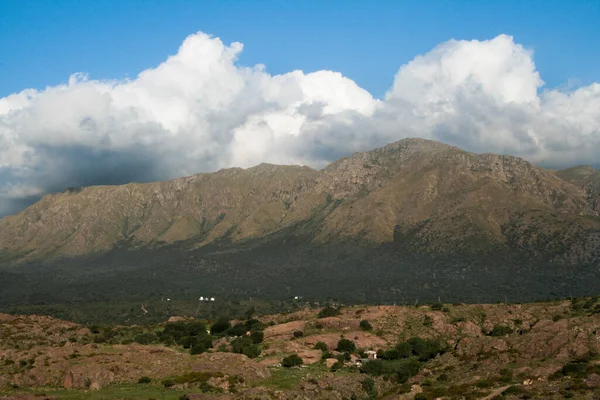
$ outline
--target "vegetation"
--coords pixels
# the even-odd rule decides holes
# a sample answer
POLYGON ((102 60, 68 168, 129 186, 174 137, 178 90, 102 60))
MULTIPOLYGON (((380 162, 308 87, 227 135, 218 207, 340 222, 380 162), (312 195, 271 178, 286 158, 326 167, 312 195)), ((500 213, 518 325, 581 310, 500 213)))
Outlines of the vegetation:
POLYGON ((337 351, 344 352, 352 353, 356 351, 356 346, 354 342, 348 339, 343 338, 339 340, 336 349, 337 351))
POLYGON ((319 312, 318 317, 319 318, 323 318, 336 316, 340 315, 340 310, 336 308, 330 307, 329 306, 324 308, 319 312))
POLYGON ((314 349, 319 350, 323 351, 321 352, 327 352, 328 350, 328 348, 327 344, 321 341, 320 341, 315 344, 314 349))
POLYGON ((303 364, 303 361, 301 357, 296 354, 293 354, 282 359, 282 366, 286 368, 288 368, 298 366, 303 364))
POLYGON ((370 331, 373 329, 371 325, 368 320, 361 320, 359 324, 360 328, 365 331, 370 331))

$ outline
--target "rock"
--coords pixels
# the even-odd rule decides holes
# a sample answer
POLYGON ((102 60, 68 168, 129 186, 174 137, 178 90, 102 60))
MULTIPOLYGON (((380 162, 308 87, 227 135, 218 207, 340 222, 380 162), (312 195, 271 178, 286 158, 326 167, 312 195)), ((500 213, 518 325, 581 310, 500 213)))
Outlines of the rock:
POLYGON ((333 365, 337 363, 338 360, 334 358, 328 358, 325 360, 325 364, 328 369, 330 369, 333 365))
POLYGON ((423 390, 421 386, 417 384, 413 384, 411 387, 411 394, 415 395, 421 393, 423 393, 423 390))
POLYGON ((247 382, 251 382, 269 378, 271 375, 268 369, 264 366, 253 361, 246 356, 241 354, 229 353, 205 353, 198 355, 192 367, 195 372, 220 373, 231 376, 240 376, 247 382))
POLYGON ((590 374, 585 380, 585 382, 586 386, 592 388, 596 388, 600 387, 600 375, 593 373, 595 374, 590 374))

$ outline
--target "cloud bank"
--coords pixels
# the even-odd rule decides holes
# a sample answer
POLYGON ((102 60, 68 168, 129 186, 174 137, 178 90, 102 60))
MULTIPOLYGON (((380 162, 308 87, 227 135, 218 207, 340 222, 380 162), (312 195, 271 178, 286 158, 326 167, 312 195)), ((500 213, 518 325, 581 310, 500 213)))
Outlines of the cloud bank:
POLYGON ((572 90, 546 89, 533 61, 531 52, 504 35, 485 41, 447 41, 401 67, 384 99, 378 99, 338 72, 322 71, 307 74, 295 71, 280 75, 269 75, 262 64, 246 68, 235 63, 243 47, 241 43, 224 44, 220 39, 199 32, 186 38, 177 53, 155 68, 145 70, 132 80, 99 81, 90 79, 84 74, 73 74, 67 84, 39 90, 29 89, 0 99, 0 215, 16 212, 41 195, 70 186, 161 180, 234 166, 248 167, 263 162, 321 167, 333 160, 356 151, 368 150, 405 137, 420 137, 438 140, 477 152, 495 152, 519 155, 533 162, 558 167, 575 164, 600 164, 600 83, 572 90))

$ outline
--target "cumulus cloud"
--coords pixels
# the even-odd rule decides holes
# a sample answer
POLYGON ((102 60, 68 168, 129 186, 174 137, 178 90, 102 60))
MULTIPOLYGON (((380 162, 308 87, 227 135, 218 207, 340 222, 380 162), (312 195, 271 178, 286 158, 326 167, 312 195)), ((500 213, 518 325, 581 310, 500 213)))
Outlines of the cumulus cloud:
POLYGON ((158 180, 234 166, 248 167, 263 162, 320 166, 352 152, 366 150, 406 137, 424 137, 443 141, 469 150, 515 154, 536 162, 557 167, 578 163, 598 164, 600 158, 600 83, 571 90, 545 89, 530 52, 505 34, 487 41, 448 41, 399 68, 389 92, 381 101, 338 72, 322 71, 306 74, 300 71, 270 76, 262 65, 245 67, 235 63, 243 47, 241 43, 224 44, 220 39, 199 32, 185 39, 177 53, 155 68, 145 70, 132 80, 98 81, 81 74, 74 74, 66 84, 39 91, 30 89, 0 99, 0 215, 15 212, 42 194, 72 186, 158 180))

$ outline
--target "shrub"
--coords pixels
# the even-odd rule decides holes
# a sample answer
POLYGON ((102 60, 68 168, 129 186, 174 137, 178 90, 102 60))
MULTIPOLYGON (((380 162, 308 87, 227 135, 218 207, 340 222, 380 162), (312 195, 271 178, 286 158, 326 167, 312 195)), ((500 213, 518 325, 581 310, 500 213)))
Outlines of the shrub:
POLYGON ((239 323, 234 326, 230 328, 226 331, 229 336, 242 336, 246 334, 247 330, 247 328, 245 324, 244 324, 239 323))
POLYGON ((301 357, 296 354, 293 354, 289 356, 282 359, 282 366, 288 368, 301 365, 303 364, 303 361, 301 357))
POLYGON ((177 383, 174 380, 170 379, 164 379, 162 382, 163 386, 167 388, 174 386, 177 383))
POLYGON ((382 359, 387 360, 396 360, 402 358, 399 351, 396 349, 385 350, 381 357, 382 359))
POLYGON ((140 384, 146 384, 151 383, 152 379, 146 376, 144 376, 140 378, 139 377, 138 382, 140 384))
POLYGON ((157 339, 155 335, 150 333, 143 333, 135 336, 134 341, 139 344, 146 345, 153 343, 156 339, 157 339))
POLYGON ((325 307, 319 312, 318 317, 319 318, 323 318, 335 316, 340 315, 340 310, 332 307, 325 307))
POLYGON ((404 383, 411 377, 416 375, 421 368, 421 363, 414 359, 406 359, 404 360, 397 360, 393 361, 381 360, 374 360, 364 364, 360 369, 361 372, 376 376, 383 375, 395 375, 398 382, 400 383, 404 383))
POLYGON ((180 400, 190 400, 190 397, 186 394, 184 394, 180 396, 179 399, 180 400))
POLYGON ((434 340, 425 340, 417 337, 413 337, 406 342, 411 346, 413 355, 417 356, 420 361, 426 361, 433 358, 438 354, 443 353, 444 349, 440 343, 434 340))
POLYGON ((203 353, 207 350, 205 346, 204 345, 200 343, 201 344, 197 344, 191 347, 190 352, 191 355, 195 355, 203 353))
POLYGON ((322 355, 322 359, 332 358, 334 357, 333 353, 332 353, 328 351, 324 351, 322 355))
POLYGON ((435 303, 431 305, 431 310, 438 311, 442 310, 443 308, 443 304, 441 303, 435 303))
POLYGON ((407 358, 411 356, 412 354, 412 346, 407 342, 401 342, 403 343, 399 343, 395 346, 395 350, 398 351, 399 358, 407 358))
POLYGON ((321 352, 327 352, 328 350, 328 348, 327 344, 321 341, 320 341, 315 344, 314 349, 319 350, 323 351, 321 352))
POLYGON ((211 334, 216 335, 221 334, 225 332, 230 328, 231 328, 231 325, 228 319, 221 318, 216 321, 215 322, 211 327, 210 330, 211 334))
POLYGON ((413 399, 416 400, 428 400, 428 396, 423 393, 419 393, 415 395, 413 399))
POLYGON ((488 388, 492 386, 493 386, 493 382, 491 380, 487 379, 479 379, 475 384, 476 387, 481 388, 488 388))
POLYGON ((371 331, 372 329, 372 327, 369 321, 367 320, 361 320, 360 323, 360 328, 365 331, 371 331))
POLYGON ((250 319, 245 322, 245 325, 248 331, 260 331, 264 330, 265 326, 265 324, 260 321, 256 319, 250 319))
POLYGON ((423 323, 423 325, 427 327, 431 327, 433 324, 433 319, 429 316, 427 314, 424 318, 423 323))
POLYGON ((508 335, 514 332, 513 329, 508 326, 504 325, 495 325, 491 331, 489 332, 489 336, 503 336, 508 335))
POLYGON ((334 363, 330 369, 330 371, 334 372, 338 371, 338 370, 343 368, 343 362, 338 360, 336 363, 334 363))
POLYGON ((351 353, 355 351, 356 350, 356 346, 354 342, 348 339, 340 339, 338 342, 336 350, 342 352, 347 352, 351 353))
POLYGON ((254 344, 258 344, 263 342, 264 338, 264 332, 262 331, 252 331, 250 337, 254 344))
POLYGON ((365 378, 361 383, 361 385, 363 389, 369 396, 369 398, 376 398, 377 396, 377 392, 375 388, 375 381, 371 378, 365 378))
POLYGON ((515 386, 513 385, 506 389, 502 394, 503 395, 519 395, 524 393, 524 390, 517 386, 515 386))
POLYGON ((254 358, 258 357, 261 353, 261 351, 259 347, 255 344, 250 344, 252 345, 246 346, 243 350, 243 354, 250 358, 254 358))

